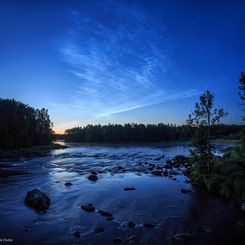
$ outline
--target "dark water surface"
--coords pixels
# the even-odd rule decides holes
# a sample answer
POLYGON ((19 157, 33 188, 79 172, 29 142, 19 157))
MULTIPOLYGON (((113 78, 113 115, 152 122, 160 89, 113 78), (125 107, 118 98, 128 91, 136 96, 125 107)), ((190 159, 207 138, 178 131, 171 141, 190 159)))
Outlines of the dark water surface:
MULTIPOLYGON (((186 177, 182 175, 177 176, 176 181, 166 177, 153 176, 149 170, 146 163, 152 163, 160 167, 164 165, 166 160, 173 158, 176 154, 188 155, 189 147, 187 142, 172 142, 168 143, 141 145, 117 145, 111 146, 99 145, 95 146, 71 145, 66 149, 52 151, 50 156, 28 160, 23 159, 16 162, 7 163, 8 168, 23 171, 27 174, 4 177, 0 177, 0 239, 13 239, 12 244, 114 244, 113 240, 117 237, 122 238, 122 244, 172 244, 170 237, 171 233, 188 232, 194 234, 189 244, 230 244, 234 241, 237 217, 237 211, 230 202, 213 197, 193 188, 190 184, 185 183, 186 177), (51 200, 51 207, 44 213, 37 212, 23 204, 26 193, 35 188, 47 193, 51 200), (79 207, 87 203, 92 203, 97 210, 101 209, 113 214, 114 220, 108 221, 97 212, 87 213, 79 207), (87 179, 91 171, 102 171, 98 175, 98 181, 92 182, 87 179), (133 221, 137 226, 131 230, 127 227, 128 221, 133 221), (183 188, 193 189, 192 193, 184 194, 179 191, 183 188), (93 233, 96 226, 102 226, 105 232, 93 233), (143 223, 151 223, 157 225, 153 228, 144 228, 143 223), (75 230, 79 230, 81 235, 78 239, 72 235, 75 230), (124 191, 124 187, 135 187, 135 191, 124 191), (70 182, 74 185, 67 187, 63 184, 70 182), (154 160, 162 155, 166 156, 158 160, 154 160), (123 172, 116 167, 123 166, 123 172), (130 237, 135 239, 128 240, 130 237)), ((230 145, 225 143, 218 145, 217 154, 222 154, 222 150, 230 145)))

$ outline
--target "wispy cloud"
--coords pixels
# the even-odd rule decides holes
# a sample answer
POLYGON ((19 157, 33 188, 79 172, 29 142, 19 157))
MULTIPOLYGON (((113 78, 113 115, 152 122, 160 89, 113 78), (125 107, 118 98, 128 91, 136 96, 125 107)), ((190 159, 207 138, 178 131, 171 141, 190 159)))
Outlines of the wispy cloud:
POLYGON ((82 111, 91 118, 103 117, 161 103, 168 100, 174 100, 181 99, 196 95, 196 91, 192 90, 169 95, 168 85, 169 79, 169 61, 167 57, 167 50, 166 43, 167 37, 164 27, 160 28, 155 21, 138 8, 130 8, 126 5, 120 4, 120 8, 114 3, 110 2, 104 5, 101 5, 100 14, 94 13, 87 13, 82 11, 71 11, 70 14, 74 22, 74 27, 71 33, 70 39, 64 43, 60 50, 63 59, 69 66, 68 72, 72 74, 77 81, 74 91, 70 97, 70 104, 82 111))

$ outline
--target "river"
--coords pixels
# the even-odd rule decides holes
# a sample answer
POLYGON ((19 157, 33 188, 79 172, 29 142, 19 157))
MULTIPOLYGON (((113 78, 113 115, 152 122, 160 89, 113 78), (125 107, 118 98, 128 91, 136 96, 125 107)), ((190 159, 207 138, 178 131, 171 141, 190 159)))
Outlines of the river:
MULTIPOLYGON (((154 176, 148 168, 149 164, 153 164, 160 169, 164 165, 166 160, 171 159, 176 155, 189 155, 189 142, 165 142, 165 143, 133 145, 90 145, 68 144, 68 148, 52 151, 50 155, 45 157, 29 159, 20 159, 14 162, 1 163, 1 168, 7 168, 21 170, 23 174, 0 177, 0 239, 10 239, 11 244, 115 244, 116 238, 123 244, 173 244, 170 236, 174 233, 187 232, 193 235, 188 244, 232 244, 236 235, 237 209, 233 206, 232 202, 210 195, 203 191, 196 189, 186 182, 186 176, 179 174, 174 178, 154 176), (26 193, 35 188, 37 188, 49 195, 52 204, 46 212, 37 212, 23 204, 26 193), (81 204, 92 203, 97 210, 105 210, 113 214, 114 219, 109 221, 97 212, 89 213, 81 209, 81 204), (92 170, 98 173, 98 181, 89 181, 88 177, 92 170), (104 228, 103 232, 95 233, 94 229, 99 226, 104 228), (192 189, 192 193, 181 193, 182 188, 192 189), (144 228, 145 223, 155 224, 155 228, 144 228), (131 221, 137 225, 131 229, 126 224, 131 221), (124 187, 135 187, 134 191, 124 191, 124 187), (73 236, 74 231, 79 231, 80 237, 73 236), (72 186, 65 186, 65 182, 71 182, 72 186)), ((216 143, 217 154, 222 155, 223 150, 231 144, 227 143, 216 143)))

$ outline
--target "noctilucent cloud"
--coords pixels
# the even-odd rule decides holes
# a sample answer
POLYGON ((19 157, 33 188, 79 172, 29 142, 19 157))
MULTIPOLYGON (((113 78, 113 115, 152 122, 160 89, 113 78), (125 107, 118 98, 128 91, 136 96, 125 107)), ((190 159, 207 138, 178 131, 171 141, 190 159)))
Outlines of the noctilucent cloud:
POLYGON ((146 1, 122 1, 118 0, 96 1, 47 1, 20 1, 2 0, 0 4, 0 98, 14 98, 37 108, 47 107, 57 133, 71 127, 85 125, 89 123, 96 124, 136 122, 137 123, 184 123, 202 93, 207 89, 215 94, 216 105, 224 108, 230 115, 222 122, 229 123, 241 123, 241 110, 239 106, 238 85, 240 72, 245 70, 245 1, 239 1, 146 1))

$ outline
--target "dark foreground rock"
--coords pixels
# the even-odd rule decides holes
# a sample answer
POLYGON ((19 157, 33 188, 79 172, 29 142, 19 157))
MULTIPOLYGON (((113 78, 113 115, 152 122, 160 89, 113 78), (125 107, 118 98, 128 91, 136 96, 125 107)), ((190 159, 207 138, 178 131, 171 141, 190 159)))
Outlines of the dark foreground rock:
POLYGON ((114 216, 110 213, 106 211, 100 210, 99 209, 98 213, 103 216, 108 217, 109 218, 114 216))
POLYGON ((81 208, 82 209, 88 212, 92 212, 96 210, 95 209, 93 205, 91 204, 85 204, 87 205, 82 205, 81 208))
POLYGON ((124 191, 130 191, 137 190, 133 187, 128 187, 124 188, 124 191))
POLYGON ((136 224, 131 221, 129 222, 127 223, 129 224, 127 224, 130 229, 134 228, 136 225, 136 224))
POLYGON ((99 226, 100 227, 96 227, 94 231, 96 233, 104 232, 104 228, 99 226))
POLYGON ((33 190, 28 192, 25 198, 25 203, 26 205, 35 209, 39 211, 43 211, 48 209, 50 205, 50 198, 44 193, 37 189, 33 189, 33 190))
POLYGON ((73 233, 74 237, 80 237, 80 232, 78 231, 74 231, 73 233))
POLYGON ((181 192, 185 194, 187 193, 191 193, 192 191, 193 190, 185 189, 181 189, 181 192))
POLYGON ((172 242, 177 245, 183 245, 187 244, 190 239, 192 238, 192 234, 190 233, 177 233, 179 234, 175 234, 171 235, 172 242))
POLYGON ((118 237, 117 237, 112 241, 115 243, 121 243, 123 241, 122 238, 118 237))
POLYGON ((149 223, 145 223, 144 226, 146 228, 153 228, 157 225, 149 223))

